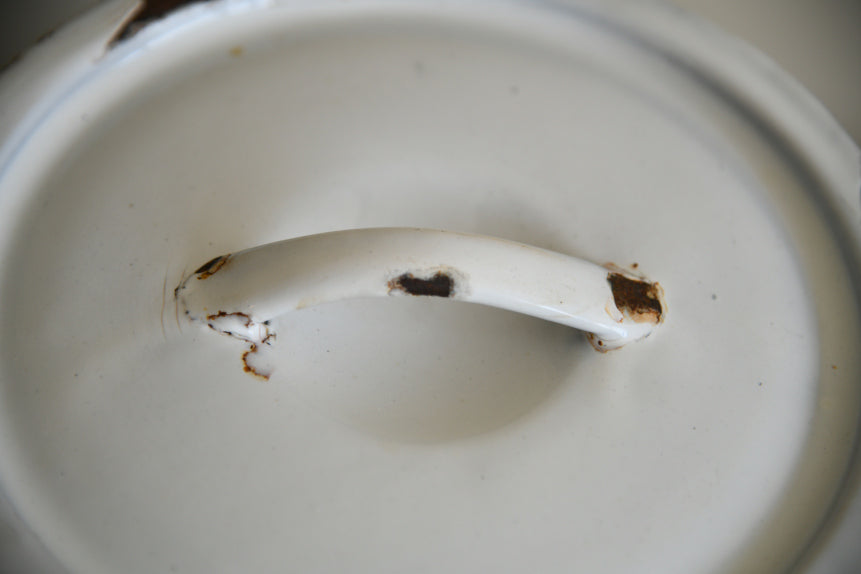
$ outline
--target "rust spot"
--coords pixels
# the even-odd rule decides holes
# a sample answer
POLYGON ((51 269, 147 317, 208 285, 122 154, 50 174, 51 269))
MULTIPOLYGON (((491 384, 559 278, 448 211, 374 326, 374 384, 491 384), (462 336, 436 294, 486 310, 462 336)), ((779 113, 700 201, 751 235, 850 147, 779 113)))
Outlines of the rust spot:
POLYGON ((600 339, 593 333, 587 333, 587 339, 595 350, 603 354, 608 352, 617 350, 622 347, 615 347, 611 348, 606 346, 604 342, 600 339))
POLYGON ((648 322, 661 323, 663 312, 661 300, 662 289, 658 283, 654 283, 630 277, 620 273, 611 271, 607 276, 617 308, 637 322, 648 322))
POLYGON ((637 269, 639 266, 640 265, 636 262, 635 262, 631 264, 632 269, 637 269))
POLYGON ((133 36, 148 25, 167 16, 172 12, 186 5, 207 2, 212 0, 142 0, 118 30, 108 43, 108 48, 112 48, 119 43, 133 36))
POLYGON ((451 276, 441 271, 439 271, 429 278, 421 278, 417 277, 411 273, 405 273, 388 282, 389 292, 399 290, 415 296, 430 296, 447 298, 452 296, 455 282, 451 276))
POLYGON ((243 370, 247 373, 251 374, 256 377, 268 381, 270 377, 270 373, 264 373, 259 371, 249 363, 249 357, 257 353, 259 349, 256 344, 251 344, 250 348, 242 354, 243 370))
POLYGON ((244 48, 240 45, 235 45, 237 46, 233 46, 229 51, 229 54, 233 57, 237 58, 241 57, 244 53, 244 48))
POLYGON ((194 272, 199 280, 203 280, 206 279, 217 272, 226 264, 229 259, 231 254, 221 255, 205 263, 194 272))

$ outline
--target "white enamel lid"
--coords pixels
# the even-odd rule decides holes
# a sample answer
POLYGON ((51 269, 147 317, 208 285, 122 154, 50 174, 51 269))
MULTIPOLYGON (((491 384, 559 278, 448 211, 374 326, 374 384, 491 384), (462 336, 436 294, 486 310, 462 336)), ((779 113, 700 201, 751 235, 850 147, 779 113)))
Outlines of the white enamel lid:
MULTIPOLYGON (((106 49, 126 16, 124 4, 108 4, 60 32, 0 78, 0 320, 0 479, 6 503, 61 570, 72 572, 332 572, 786 572, 791 568, 824 571, 840 562, 831 543, 852 527, 861 391, 859 300, 861 221, 857 148, 797 85, 731 42, 654 6, 622 9, 585 3, 353 2, 225 2, 191 6, 106 49), (265 318, 276 337, 266 349, 266 381, 246 371, 248 344, 186 319, 174 289, 212 258, 283 240, 334 231, 389 227, 433 229, 500 238, 598 263, 632 267, 663 286, 666 312, 650 337, 598 354, 579 331, 552 322, 469 302, 417 296, 338 300, 265 318)), ((358 261, 363 234, 306 258, 316 277, 358 261)), ((457 244, 446 253, 483 266, 482 273, 508 273, 511 261, 457 244)), ((411 235, 393 248, 390 281, 409 275, 418 258, 411 235)), ((364 280, 352 275, 338 286, 362 296, 364 280)), ((450 268, 432 249, 423 270, 450 268)), ((454 276, 455 285, 476 286, 474 273, 454 276)), ((242 304, 251 315, 264 303, 253 297, 242 304)), ((547 302, 526 301, 550 315, 558 311, 547 302)))

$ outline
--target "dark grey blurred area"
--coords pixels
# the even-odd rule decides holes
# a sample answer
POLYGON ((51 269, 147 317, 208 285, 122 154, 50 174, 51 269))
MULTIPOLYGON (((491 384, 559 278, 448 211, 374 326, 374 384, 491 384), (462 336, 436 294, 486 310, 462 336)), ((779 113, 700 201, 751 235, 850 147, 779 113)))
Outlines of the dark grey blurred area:
POLYGON ((13 61, 28 47, 36 43, 48 33, 101 2, 99 0, 0 0, 0 70, 13 61))

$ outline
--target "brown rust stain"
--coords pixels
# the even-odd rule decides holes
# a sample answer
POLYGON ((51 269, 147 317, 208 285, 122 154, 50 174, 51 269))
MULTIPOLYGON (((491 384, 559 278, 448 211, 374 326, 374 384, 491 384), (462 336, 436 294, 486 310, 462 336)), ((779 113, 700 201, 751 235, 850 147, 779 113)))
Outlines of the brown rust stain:
MULTIPOLYGON (((260 370, 252 365, 249 359, 260 351, 259 345, 231 331, 217 328, 213 321, 230 317, 240 319, 244 327, 248 327, 252 325, 253 321, 250 316, 242 312, 232 312, 221 311, 206 316, 207 326, 214 331, 242 340, 250 345, 248 349, 241 356, 244 371, 254 376, 263 380, 269 380, 271 374, 260 370)), ((276 333, 267 333, 260 343, 270 345, 272 340, 276 338, 276 333)), ((269 321, 265 321, 264 325, 269 325, 269 321)))
POLYGON ((616 350, 621 347, 610 348, 606 347, 604 342, 593 333, 587 333, 587 339, 595 350, 601 353, 607 353, 616 350))
POLYGON ((612 271, 608 273, 607 280, 611 287, 615 303, 619 310, 628 315, 636 322, 647 322, 661 323, 664 311, 661 299, 662 290, 659 284, 631 277, 617 272, 612 271))
POLYGON ((244 313, 240 312, 233 312, 229 313, 224 311, 219 311, 218 313, 207 315, 207 320, 210 321, 228 317, 238 317, 244 319, 243 325, 247 327, 251 325, 253 322, 250 316, 244 313))
POLYGON ((448 298, 453 295, 455 283, 454 279, 449 275, 440 270, 428 278, 420 278, 411 273, 405 273, 389 281, 388 284, 389 292, 394 291, 402 291, 411 295, 418 296, 428 296, 448 298))
POLYGON ((216 257, 200 266, 194 273, 199 280, 204 280, 216 273, 227 263, 230 258, 231 254, 227 254, 216 257))
POLYGON ((112 48, 121 42, 133 36, 148 25, 167 16, 172 12, 189 4, 208 2, 212 0, 142 0, 128 18, 120 27, 108 43, 108 48, 112 48))
POLYGON ((257 345, 252 343, 249 349, 242 354, 243 371, 263 380, 269 381, 271 374, 258 371, 254 366, 249 363, 249 357, 257 353, 259 349, 257 345))

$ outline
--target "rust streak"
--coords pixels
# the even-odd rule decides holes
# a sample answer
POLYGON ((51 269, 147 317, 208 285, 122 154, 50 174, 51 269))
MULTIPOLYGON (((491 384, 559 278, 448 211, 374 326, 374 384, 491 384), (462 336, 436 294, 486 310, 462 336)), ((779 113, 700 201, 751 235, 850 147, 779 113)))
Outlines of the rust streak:
POLYGON ((238 317, 244 319, 243 327, 249 327, 253 322, 249 315, 241 312, 236 312, 228 313, 224 311, 219 311, 218 313, 207 315, 207 320, 210 321, 216 320, 228 317, 238 317))
POLYGON ((454 289, 455 281, 451 276, 438 270, 434 275, 429 278, 421 278, 417 277, 411 273, 405 273, 388 282, 389 291, 401 291, 416 296, 430 296, 447 298, 452 296, 454 289))
POLYGON ((216 257, 205 263, 194 272, 199 280, 204 280, 216 273, 227 263, 231 255, 232 254, 228 254, 216 257))
POLYGON ((257 353, 259 349, 256 344, 251 344, 250 348, 242 354, 243 370, 248 373, 263 380, 269 381, 270 374, 259 372, 248 361, 249 357, 257 353))
POLYGON ((208 2, 212 0, 142 0, 128 18, 120 27, 108 43, 108 48, 112 48, 121 42, 132 37, 148 25, 167 16, 171 13, 189 4, 208 2))

